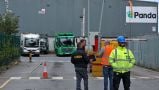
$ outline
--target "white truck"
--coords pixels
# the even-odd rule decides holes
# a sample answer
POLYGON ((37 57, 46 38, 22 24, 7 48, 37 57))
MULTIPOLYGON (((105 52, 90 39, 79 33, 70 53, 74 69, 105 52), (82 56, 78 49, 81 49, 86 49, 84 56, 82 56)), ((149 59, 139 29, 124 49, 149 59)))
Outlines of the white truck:
POLYGON ((40 56, 40 35, 39 34, 27 33, 21 33, 21 54, 23 55, 27 55, 31 52, 33 55, 40 56))
POLYGON ((46 34, 40 34, 40 52, 46 54, 48 54, 49 50, 48 37, 48 35, 46 34))

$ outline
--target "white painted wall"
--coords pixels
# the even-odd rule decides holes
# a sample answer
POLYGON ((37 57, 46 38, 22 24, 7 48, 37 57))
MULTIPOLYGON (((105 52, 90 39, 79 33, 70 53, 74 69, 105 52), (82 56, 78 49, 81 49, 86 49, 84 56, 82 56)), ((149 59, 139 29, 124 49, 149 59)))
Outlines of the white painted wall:
POLYGON ((49 48, 49 52, 54 52, 54 37, 48 37, 49 48))

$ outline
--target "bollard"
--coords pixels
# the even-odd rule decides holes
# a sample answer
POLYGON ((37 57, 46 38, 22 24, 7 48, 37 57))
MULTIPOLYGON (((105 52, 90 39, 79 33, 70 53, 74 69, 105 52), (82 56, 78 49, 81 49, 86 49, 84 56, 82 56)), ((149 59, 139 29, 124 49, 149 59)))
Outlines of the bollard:
POLYGON ((29 54, 29 62, 32 62, 32 51, 30 51, 29 54))

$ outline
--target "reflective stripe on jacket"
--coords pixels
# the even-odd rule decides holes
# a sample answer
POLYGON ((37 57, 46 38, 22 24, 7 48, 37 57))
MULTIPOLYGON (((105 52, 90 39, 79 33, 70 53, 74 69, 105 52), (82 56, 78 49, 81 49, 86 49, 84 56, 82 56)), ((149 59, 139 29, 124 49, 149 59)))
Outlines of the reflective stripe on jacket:
POLYGON ((113 71, 122 73, 130 71, 130 70, 134 65, 136 60, 135 59, 133 53, 129 50, 127 48, 118 46, 117 48, 112 51, 109 57, 109 61, 113 68, 113 71))
POLYGON ((112 50, 114 49, 113 46, 109 45, 106 45, 104 49, 104 52, 102 58, 101 64, 104 65, 108 65, 109 66, 110 65, 109 60, 109 56, 112 50))

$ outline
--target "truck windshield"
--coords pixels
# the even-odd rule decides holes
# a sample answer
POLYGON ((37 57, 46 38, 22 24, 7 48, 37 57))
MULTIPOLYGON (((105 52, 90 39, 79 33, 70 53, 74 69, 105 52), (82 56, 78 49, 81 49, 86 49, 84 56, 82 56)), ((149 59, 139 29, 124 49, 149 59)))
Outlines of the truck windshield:
POLYGON ((45 46, 46 44, 46 42, 40 42, 40 46, 45 46))
POLYGON ((33 38, 26 38, 25 41, 25 47, 39 47, 39 39, 33 38))
POLYGON ((47 42, 46 43, 46 39, 40 39, 40 46, 46 46, 47 42))
POLYGON ((74 46, 74 38, 61 38, 59 39, 61 44, 61 45, 66 46, 74 46))

